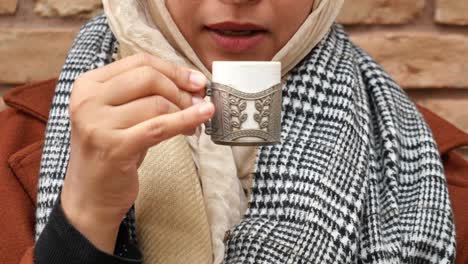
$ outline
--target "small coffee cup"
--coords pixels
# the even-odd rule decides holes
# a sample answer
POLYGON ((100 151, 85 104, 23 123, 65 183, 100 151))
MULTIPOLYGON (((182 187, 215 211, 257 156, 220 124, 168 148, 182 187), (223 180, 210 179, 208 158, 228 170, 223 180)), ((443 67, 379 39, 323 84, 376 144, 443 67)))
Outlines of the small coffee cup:
POLYGON ((220 145, 253 146, 278 144, 281 140, 281 115, 282 95, 281 72, 281 63, 277 62, 215 61, 212 66, 212 81, 207 88, 207 93, 215 107, 215 113, 212 119, 206 123, 205 133, 210 135, 213 142, 220 145))

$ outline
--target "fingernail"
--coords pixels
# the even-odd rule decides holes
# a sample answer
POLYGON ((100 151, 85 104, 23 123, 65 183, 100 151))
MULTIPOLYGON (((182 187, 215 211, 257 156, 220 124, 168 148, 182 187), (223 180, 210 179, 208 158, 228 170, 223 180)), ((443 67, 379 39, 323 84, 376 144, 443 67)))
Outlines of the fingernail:
POLYGON ((193 86, 197 88, 204 87, 206 84, 207 80, 205 76, 201 73, 196 71, 191 71, 189 78, 189 80, 193 86))
POLYGON ((211 103, 206 103, 202 105, 201 105, 199 109, 200 114, 204 115, 208 115, 211 114, 213 107, 211 103))
POLYGON ((198 96, 193 96, 192 99, 193 106, 194 105, 204 102, 204 99, 202 97, 198 96))

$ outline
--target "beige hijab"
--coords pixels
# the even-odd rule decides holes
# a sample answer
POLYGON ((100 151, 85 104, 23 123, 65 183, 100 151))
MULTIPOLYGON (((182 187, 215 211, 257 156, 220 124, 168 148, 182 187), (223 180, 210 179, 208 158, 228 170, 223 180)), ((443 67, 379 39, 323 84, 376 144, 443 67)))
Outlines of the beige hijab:
MULTIPOLYGON (((158 158, 165 150, 172 150, 171 143, 150 149, 140 171, 145 177, 140 176, 140 180, 144 187, 140 192, 136 206, 136 217, 139 242, 145 257, 145 263, 184 263, 183 250, 192 263, 205 263, 205 259, 210 258, 209 263, 222 263, 224 255, 223 235, 241 220, 246 208, 246 200, 239 179, 245 177, 253 168, 252 159, 255 155, 256 148, 231 147, 215 145, 203 132, 203 127, 196 136, 187 137, 185 142, 190 148, 180 148, 190 152, 202 187, 205 215, 201 214, 199 218, 190 220, 192 229, 199 229, 193 236, 198 238, 195 243, 200 243, 205 226, 211 239, 211 249, 204 247, 209 256, 198 257, 199 262, 193 259, 193 254, 203 248, 199 246, 192 247, 193 251, 188 250, 187 243, 177 249, 177 240, 170 241, 171 232, 177 234, 177 229, 164 232, 152 230, 165 226, 170 219, 151 219, 150 214, 167 215, 174 217, 173 212, 164 212, 158 202, 148 202, 148 200, 161 199, 150 186, 162 183, 151 178, 172 177, 179 174, 165 170, 165 175, 155 174, 151 171, 158 171, 162 158, 158 158), (176 250, 178 256, 164 256, 169 249, 168 245, 176 250), (155 221, 163 221, 165 225, 157 225, 155 221)), ((164 0, 103 0, 104 9, 112 30, 120 44, 120 58, 143 52, 157 56, 174 64, 187 67, 201 71, 211 80, 211 75, 178 29, 166 7, 164 0)), ((313 11, 289 42, 276 54, 272 60, 281 62, 283 77, 313 49, 329 30, 339 12, 344 0, 315 0, 313 11)), ((181 185, 195 180, 189 174, 170 181, 181 185)), ((194 202, 193 197, 187 196, 186 205, 194 202)), ((175 204, 164 210, 179 210, 175 204)), ((192 190, 192 196, 200 195, 196 188, 192 190)), ((173 193, 161 191, 167 196, 173 193)), ((173 199, 180 202, 180 196, 173 199)), ((180 139, 172 142, 181 143, 180 139)))

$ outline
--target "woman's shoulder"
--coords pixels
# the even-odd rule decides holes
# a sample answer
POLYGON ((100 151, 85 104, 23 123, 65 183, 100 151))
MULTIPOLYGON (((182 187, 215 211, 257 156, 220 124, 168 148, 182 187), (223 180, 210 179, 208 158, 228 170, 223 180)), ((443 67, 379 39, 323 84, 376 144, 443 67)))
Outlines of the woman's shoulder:
MULTIPOLYGON (((51 80, 33 83, 11 89, 4 96, 6 105, 10 108, 0 112, 0 146, 2 146, 2 150, 0 154, 0 184, 3 186, 10 186, 4 190, 11 193, 15 197, 21 196, 29 197, 31 204, 35 206, 37 175, 39 168, 46 124, 56 83, 56 79, 51 80)), ((11 198, 2 196, 4 199, 11 198)))

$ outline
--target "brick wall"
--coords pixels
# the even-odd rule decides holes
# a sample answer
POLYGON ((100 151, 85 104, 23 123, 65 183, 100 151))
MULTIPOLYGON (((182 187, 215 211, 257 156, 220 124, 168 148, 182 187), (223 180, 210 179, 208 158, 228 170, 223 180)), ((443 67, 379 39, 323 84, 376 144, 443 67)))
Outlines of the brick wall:
MULTIPOLYGON (((468 76, 468 0, 347 0, 339 21, 346 25, 354 41, 371 53, 408 92, 417 102, 430 108, 468 132, 468 76)), ((72 41, 80 25, 100 10, 100 0, 0 0, 0 95, 14 85, 57 76, 72 41)))

